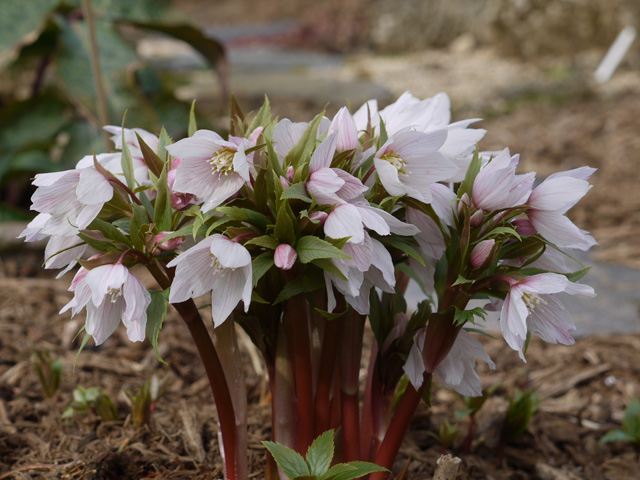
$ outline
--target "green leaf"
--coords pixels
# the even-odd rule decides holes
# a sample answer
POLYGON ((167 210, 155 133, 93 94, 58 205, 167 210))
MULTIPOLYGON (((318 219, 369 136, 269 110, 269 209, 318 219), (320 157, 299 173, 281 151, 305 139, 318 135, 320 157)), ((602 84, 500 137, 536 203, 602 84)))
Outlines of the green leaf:
POLYGON ((281 291, 276 299, 273 303, 274 305, 297 295, 314 291, 325 287, 324 279, 318 275, 302 275, 294 280, 293 282, 287 283, 281 291))
POLYGON ((162 291, 149 291, 151 298, 151 302, 147 309, 147 314, 146 335, 150 342, 155 352, 157 359, 162 363, 166 363, 161 357, 158 350, 158 341, 159 333, 162 328, 163 322, 166 316, 170 290, 170 288, 162 291))
POLYGON ((306 236, 301 238, 300 238, 296 244, 295 249, 298 255, 298 260, 302 263, 308 263, 314 260, 329 258, 340 258, 347 259, 352 258, 347 254, 330 243, 315 236, 306 236))
POLYGON ((116 227, 110 223, 96 218, 92 222, 87 228, 87 230, 96 230, 102 233, 107 239, 115 241, 123 244, 129 247, 133 246, 130 239, 116 227))
POLYGON ((283 191, 282 195, 280 197, 281 200, 288 199, 299 199, 304 201, 308 203, 312 203, 314 201, 308 195, 305 187, 303 182, 298 182, 300 183, 295 183, 283 191))
POLYGON ((262 236, 256 237, 249 240, 244 244, 245 246, 250 245, 255 245, 273 250, 274 250, 278 247, 280 243, 273 237, 269 235, 264 235, 262 236))
POLYGON ((497 227, 482 238, 491 238, 499 236, 505 234, 516 237, 519 241, 523 241, 520 236, 515 229, 508 227, 497 227))
POLYGON ((612 442, 619 442, 617 441, 626 442, 632 442, 635 440, 634 437, 625 432, 621 430, 611 430, 604 435, 600 438, 599 443, 602 444, 612 442))
POLYGON ((160 232, 169 231, 171 228, 172 212, 171 193, 168 185, 167 174, 168 164, 165 164, 157 183, 157 192, 154 205, 154 222, 160 232))
POLYGON ((265 99, 263 104, 259 111, 253 119, 247 131, 252 132, 257 128, 261 126, 264 127, 271 122, 271 118, 270 103, 268 98, 265 94, 265 99))
POLYGON ((237 207, 232 207, 223 206, 215 208, 217 211, 226 215, 233 220, 245 222, 255 226, 261 230, 266 230, 268 225, 272 224, 272 222, 269 218, 262 214, 253 210, 237 207))
POLYGON ((146 209, 142 205, 133 204, 133 217, 130 219, 129 234, 134 247, 138 250, 143 252, 145 249, 145 243, 139 234, 140 230, 143 225, 147 225, 149 222, 146 209))
POLYGON ((165 163, 168 161, 169 155, 168 151, 166 149, 167 146, 172 144, 172 141, 167 132, 164 126, 163 126, 160 133, 158 145, 157 150, 157 154, 161 161, 165 163))
POLYGON ((311 265, 312 264, 346 281, 348 280, 344 275, 335 265, 335 264, 328 259, 316 259, 311 261, 311 265))
POLYGON ((582 269, 575 272, 564 274, 567 278, 569 280, 572 282, 577 282, 587 274, 591 268, 592 267, 586 267, 582 269))
POLYGON ((338 464, 333 466, 321 480, 349 480, 363 477, 364 476, 376 472, 384 472, 388 471, 387 469, 372 463, 358 461, 354 461, 346 464, 338 464))
MULTIPOLYGON (((85 332, 85 336, 84 336, 80 346, 74 360, 73 367, 73 371, 75 374, 75 370, 76 364, 82 351, 91 337, 92 336, 85 332)), ((84 330, 84 326, 81 331, 84 330)))
POLYGON ((296 239, 295 230, 295 225, 296 219, 287 201, 283 201, 278 212, 274 231, 274 235, 279 242, 291 245, 295 244, 296 239))
POLYGON ((454 306, 455 310, 454 321, 454 325, 458 326, 463 325, 468 322, 475 323, 474 318, 476 317, 480 317, 484 319, 486 316, 486 312, 483 308, 479 307, 474 308, 470 310, 460 310, 458 307, 454 306))
POLYGON ((639 439, 640 441, 640 402, 637 397, 633 397, 625 411, 625 414, 622 423, 623 430, 630 435, 639 439))
POLYGON ((261 279, 274 264, 274 258, 272 252, 265 252, 255 258, 252 263, 253 285, 255 287, 260 279, 261 279))
POLYGON ((197 130, 198 129, 195 115, 195 100, 194 98, 191 105, 189 117, 188 134, 189 137, 193 136, 193 135, 197 130))
POLYGON ((58 6, 59 0, 30 0, 28 5, 19 0, 5 0, 0 7, 0 50, 6 50, 24 41, 24 37, 30 33, 39 30, 46 20, 49 13, 58 6))
POLYGON ((132 190, 135 188, 135 182, 134 173, 133 162, 130 150, 126 142, 125 137, 125 132, 124 128, 126 117, 126 111, 122 121, 122 147, 121 164, 122 168, 126 181, 128 187, 132 190))
POLYGON ((290 479, 294 479, 298 477, 310 476, 309 467, 302 456, 297 452, 283 445, 274 442, 266 441, 261 442, 269 451, 280 468, 290 479))
POLYGON ((136 135, 140 148, 141 152, 143 156, 143 160, 150 171, 157 177, 159 177, 165 165, 165 163, 144 141, 136 131, 136 135))
POLYGON ((463 284, 469 284, 473 283, 473 280, 466 279, 466 278, 461 275, 459 275, 455 282, 450 286, 455 286, 463 284))
POLYGON ((295 170, 294 181, 298 182, 306 178, 304 166, 310 161, 312 154, 315 149, 317 140, 317 130, 324 115, 321 113, 316 116, 313 121, 309 123, 298 143, 289 151, 285 157, 284 162, 285 167, 293 166, 295 170))
POLYGON ((425 262, 420 253, 411 245, 405 240, 398 237, 392 236, 383 236, 379 238, 381 242, 391 246, 401 251, 417 261, 419 263, 424 266, 425 262))
POLYGON ((472 195, 473 185, 476 177, 481 169, 482 163, 481 159, 479 155, 479 150, 477 146, 475 151, 471 162, 467 170, 465 177, 463 181, 460 185, 456 193, 458 198, 461 198, 465 192, 471 199, 472 195))
POLYGON ((245 116, 235 94, 232 94, 230 101, 230 126, 229 135, 240 137, 244 137, 245 133, 244 128, 244 122, 245 116))
POLYGON ((310 474, 319 477, 325 474, 325 473, 329 468, 334 455, 334 430, 328 430, 315 439, 308 449, 306 456, 306 460, 310 468, 310 474))

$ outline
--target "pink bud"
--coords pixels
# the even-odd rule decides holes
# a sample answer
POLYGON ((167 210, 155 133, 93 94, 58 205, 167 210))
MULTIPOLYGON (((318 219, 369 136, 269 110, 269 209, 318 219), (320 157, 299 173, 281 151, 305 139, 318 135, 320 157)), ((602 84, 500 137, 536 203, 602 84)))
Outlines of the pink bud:
POLYGON ((470 206, 470 202, 471 203, 468 195, 466 194, 468 193, 464 193, 460 200, 458 204, 458 213, 460 213, 464 204, 465 205, 470 206))
POLYGON ((320 224, 324 224, 328 216, 327 212, 321 211, 316 211, 310 214, 309 218, 314 222, 319 222, 320 224))
POLYGON ((295 250, 290 245, 286 244, 280 244, 276 249, 274 255, 274 261, 276 266, 282 270, 290 270, 293 266, 297 258, 297 254, 295 250))
POLYGON ((281 185, 283 189, 287 189, 290 185, 289 181, 284 177, 280 176, 279 178, 281 185))
POLYGON ((472 267, 476 268, 481 266, 489 256, 492 250, 495 243, 494 239, 482 241, 476 245, 472 251, 470 260, 472 267))
POLYGON ((484 213, 482 210, 478 210, 473 214, 471 215, 470 220, 470 224, 472 227, 476 227, 480 225, 482 222, 483 217, 484 213))
POLYGON ((176 237, 166 240, 163 239, 174 232, 161 232, 156 235, 154 240, 156 244, 158 249, 164 251, 171 251, 175 249, 185 241, 185 236, 180 236, 176 237))
POLYGON ((294 170, 295 169, 291 166, 289 166, 286 173, 286 177, 289 182, 293 182, 295 173, 294 170))
POLYGON ((517 219, 512 222, 513 225, 517 227, 517 232, 522 236, 532 236, 538 233, 536 229, 533 225, 528 219, 523 218, 521 219, 517 219))

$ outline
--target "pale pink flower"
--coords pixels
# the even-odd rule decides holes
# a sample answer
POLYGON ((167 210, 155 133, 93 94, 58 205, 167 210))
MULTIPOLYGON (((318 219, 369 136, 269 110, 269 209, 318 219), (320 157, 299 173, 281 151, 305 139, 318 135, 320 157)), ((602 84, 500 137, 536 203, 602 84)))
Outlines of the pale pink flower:
POLYGON ((583 167, 569 171, 557 173, 550 176, 531 192, 527 202, 531 209, 527 211, 527 215, 532 225, 544 238, 560 247, 587 250, 597 242, 584 231, 580 229, 570 220, 564 214, 582 198, 592 186, 588 183, 588 179, 595 170, 589 167, 583 167))
POLYGON ((375 156, 374 163, 377 174, 386 191, 393 196, 406 195, 426 203, 430 203, 432 198, 430 184, 450 178, 458 168, 437 151, 443 145, 447 135, 446 130, 439 130, 428 133, 406 130, 394 135, 379 149, 375 156))
MULTIPOLYGON (((453 388, 462 395, 471 396, 482 396, 482 388, 480 379, 475 370, 475 358, 483 360, 491 369, 495 369, 495 365, 480 343, 475 338, 465 331, 461 330, 447 356, 436 368, 434 372, 446 387, 453 388)), ((426 370, 423 357, 426 329, 422 329, 414 338, 414 342, 403 368, 414 388, 419 389, 423 381, 423 376, 426 370)))
POLYGON ((176 210, 181 210, 194 203, 198 203, 198 200, 196 196, 192 194, 179 192, 174 189, 175 180, 178 167, 182 161, 180 158, 174 158, 172 162, 172 168, 167 173, 167 181, 171 196, 172 208, 176 210))
MULTIPOLYGON (((285 118, 278 122, 275 126, 273 132, 273 142, 275 151, 282 164, 283 160, 289 152, 300 140, 309 124, 305 122, 293 122, 285 118)), ((320 139, 328 133, 331 122, 328 118, 323 117, 320 122, 317 133, 316 138, 320 139)))
MULTIPOLYGON (((472 203, 474 207, 487 211, 491 211, 511 207, 518 205, 517 200, 512 192, 514 186, 522 184, 522 180, 516 177, 515 172, 519 159, 518 155, 511 156, 508 149, 505 149, 494 158, 482 167, 476 177, 473 185, 472 198, 472 203)), ((518 191, 522 187, 517 187, 518 191)))
POLYGON ((259 128, 251 134, 249 138, 231 137, 226 141, 216 133, 208 130, 198 130, 190 137, 179 141, 166 147, 170 154, 181 159, 172 189, 179 192, 192 194, 205 203, 200 207, 203 212, 210 211, 238 192, 244 184, 250 181, 253 154, 245 154, 246 150, 252 148, 262 130, 259 128))
POLYGON ((126 328, 129 339, 135 342, 144 340, 147 317, 146 311, 151 301, 150 295, 140 281, 120 263, 96 267, 89 271, 83 268, 79 270, 74 279, 70 288, 75 294, 73 299, 62 309, 60 313, 72 308, 72 316, 76 315, 82 308, 86 308, 87 313, 85 327, 86 332, 93 336, 96 346, 102 343, 115 331, 121 320, 126 328))
POLYGON ((276 249, 274 253, 274 262, 276 267, 282 270, 290 270, 293 266, 297 258, 297 253, 294 248, 287 244, 280 244, 276 249))
POLYGON ((211 291, 211 304, 213 320, 216 326, 222 324, 229 316, 241 299, 244 303, 245 311, 248 311, 252 292, 252 270, 251 255, 243 245, 236 243, 222 235, 217 234, 206 238, 171 261, 167 266, 176 268, 176 275, 171 287, 169 302, 174 303, 179 303, 202 295, 211 291))
POLYGON ((519 280, 505 277, 511 286, 502 306, 500 322, 503 335, 510 347, 519 352, 520 357, 524 360, 523 350, 528 330, 541 337, 544 341, 569 345, 575 343, 570 333, 576 328, 571 316, 565 309, 561 302, 551 295, 562 292, 590 296, 595 296, 594 290, 588 285, 573 283, 568 280, 566 276, 553 273, 544 273, 523 278, 519 280))

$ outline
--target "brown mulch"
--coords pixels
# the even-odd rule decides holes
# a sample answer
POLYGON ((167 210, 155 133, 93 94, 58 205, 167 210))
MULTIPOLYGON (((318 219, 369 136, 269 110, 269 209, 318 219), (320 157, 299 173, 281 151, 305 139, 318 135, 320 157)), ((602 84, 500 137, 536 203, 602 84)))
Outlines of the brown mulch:
MULTIPOLYGON (((172 311, 160 335, 161 353, 169 365, 159 364, 149 344, 130 344, 121 329, 100 348, 87 346, 71 371, 80 340, 73 339, 83 320, 57 314, 60 308, 72 297, 66 290, 71 276, 56 280, 40 271, 35 253, 0 259, 0 371, 0 479, 61 478, 73 479, 216 478, 222 477, 217 442, 216 413, 203 369, 182 323, 172 311), (80 415, 68 422, 59 418, 77 385, 102 388, 115 402, 122 421, 106 424, 93 414, 80 415), (171 376, 169 391, 158 403, 150 424, 140 429, 133 428, 124 391, 135 391, 153 374, 171 376), (65 365, 62 385, 55 399, 46 400, 28 356, 35 350, 48 350, 65 365)), ((481 338, 498 367, 494 372, 481 368, 484 385, 502 384, 478 415, 476 433, 470 455, 464 456, 458 479, 527 479, 531 478, 640 479, 640 465, 631 447, 619 444, 598 445, 598 440, 607 430, 618 427, 629 398, 640 395, 640 335, 615 337, 596 337, 580 340, 573 348, 532 342, 524 365, 502 340, 481 338), (527 432, 506 448, 500 457, 497 441, 508 398, 516 387, 537 389, 543 401, 527 432)), ((464 407, 451 392, 438 386, 434 388, 432 409, 421 408, 414 419, 395 468, 399 470, 410 456, 409 479, 430 478, 441 449, 428 432, 437 432, 442 421, 456 422, 455 411, 464 407)), ((249 426, 249 450, 255 479, 263 476, 264 450, 259 441, 270 437, 270 412, 264 375, 252 369, 246 342, 242 342, 250 403, 249 426)), ((450 451, 460 456, 468 420, 460 420, 461 435, 450 451)))

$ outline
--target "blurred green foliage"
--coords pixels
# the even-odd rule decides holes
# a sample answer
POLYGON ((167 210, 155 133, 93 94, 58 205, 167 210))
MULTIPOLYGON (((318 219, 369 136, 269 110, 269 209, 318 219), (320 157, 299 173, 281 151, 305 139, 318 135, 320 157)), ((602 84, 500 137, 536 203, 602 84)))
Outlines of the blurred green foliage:
MULTIPOLYGON (((81 7, 81 0, 2 0, 0 8, 0 221, 28 217, 18 208, 28 204, 28 182, 35 173, 56 171, 71 168, 85 155, 106 150, 101 140, 97 111, 97 99, 92 75, 88 34, 81 7)), ((170 0, 91 0, 96 19, 95 26, 111 123, 119 125, 126 109, 128 124, 158 132, 162 122, 171 136, 184 135, 189 115, 189 105, 177 100, 158 72, 139 58, 134 43, 142 31, 152 31, 185 41, 204 56, 212 68, 216 69, 225 89, 225 55, 222 45, 185 21, 173 8, 170 0)))

